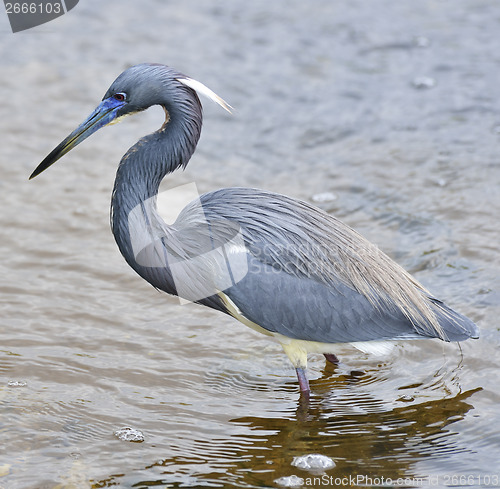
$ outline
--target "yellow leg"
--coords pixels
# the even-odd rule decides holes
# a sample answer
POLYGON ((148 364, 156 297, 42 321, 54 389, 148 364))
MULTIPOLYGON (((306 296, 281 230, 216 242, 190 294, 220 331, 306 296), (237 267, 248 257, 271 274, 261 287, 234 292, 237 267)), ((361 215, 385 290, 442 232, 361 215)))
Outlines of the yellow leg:
POLYGON ((310 388, 306 373, 307 365, 307 351, 300 343, 293 340, 285 342, 281 342, 282 347, 293 365, 295 367, 299 383, 300 390, 302 394, 309 396, 310 388))

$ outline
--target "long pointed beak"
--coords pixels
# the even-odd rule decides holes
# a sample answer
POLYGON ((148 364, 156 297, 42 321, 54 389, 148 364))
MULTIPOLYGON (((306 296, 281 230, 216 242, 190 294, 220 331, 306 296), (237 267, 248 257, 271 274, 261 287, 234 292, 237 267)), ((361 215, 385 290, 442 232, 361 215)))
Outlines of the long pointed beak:
POLYGON ((120 101, 111 97, 102 101, 98 107, 94 111, 82 124, 60 143, 37 167, 30 176, 29 179, 32 179, 52 165, 59 159, 96 131, 114 121, 118 116, 118 111, 126 102, 120 101))

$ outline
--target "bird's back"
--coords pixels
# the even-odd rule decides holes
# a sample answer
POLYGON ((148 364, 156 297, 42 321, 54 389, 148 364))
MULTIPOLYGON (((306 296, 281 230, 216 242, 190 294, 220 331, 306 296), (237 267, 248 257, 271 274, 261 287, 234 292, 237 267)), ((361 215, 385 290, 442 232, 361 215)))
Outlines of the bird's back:
POLYGON ((205 220, 220 244, 230 241, 231 245, 226 250, 232 258, 231 283, 223 289, 224 294, 244 317, 268 331, 278 333, 291 338, 332 343, 377 340, 384 339, 436 337, 449 341, 458 341, 478 336, 477 326, 467 318, 455 312, 433 297, 403 269, 367 240, 342 222, 309 204, 283 195, 255 189, 241 188, 227 188, 202 195, 199 203, 188 205, 180 215, 175 226, 196 228, 198 220, 205 220), (194 207, 200 203, 203 213, 194 212, 194 207), (234 236, 239 236, 242 245, 235 246, 234 236), (230 234, 224 234, 224 229, 231 229, 230 234))

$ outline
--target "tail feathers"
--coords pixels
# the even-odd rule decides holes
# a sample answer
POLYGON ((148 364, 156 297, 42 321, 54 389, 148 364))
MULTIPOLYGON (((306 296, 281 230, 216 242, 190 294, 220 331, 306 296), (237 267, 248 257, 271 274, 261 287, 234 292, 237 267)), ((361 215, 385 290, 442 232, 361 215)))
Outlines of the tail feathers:
POLYGON ((476 324, 471 321, 470 319, 451 309, 442 302, 431 297, 432 304, 434 305, 433 310, 445 336, 443 339, 446 341, 463 341, 470 338, 477 339, 479 336, 479 330, 476 324))

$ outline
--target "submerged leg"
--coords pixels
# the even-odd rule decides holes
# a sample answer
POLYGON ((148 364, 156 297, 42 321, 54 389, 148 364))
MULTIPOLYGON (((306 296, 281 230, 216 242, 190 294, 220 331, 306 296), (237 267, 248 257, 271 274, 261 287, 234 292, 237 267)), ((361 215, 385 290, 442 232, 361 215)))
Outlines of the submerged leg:
POLYGON ((309 384, 307 377, 306 370, 303 368, 299 367, 295 369, 297 370, 296 371, 299 383, 301 394, 302 394, 308 397, 310 393, 310 389, 309 384))
POLYGON ((324 356, 327 361, 334 364, 338 364, 339 362, 339 360, 335 354, 329 353, 325 353, 324 356))
POLYGON ((299 383, 301 393, 307 397, 309 397, 310 389, 306 373, 307 365, 307 352, 299 341, 288 339, 285 341, 281 342, 282 347, 293 365, 295 367, 299 383))

